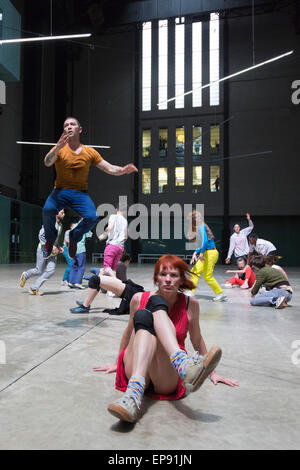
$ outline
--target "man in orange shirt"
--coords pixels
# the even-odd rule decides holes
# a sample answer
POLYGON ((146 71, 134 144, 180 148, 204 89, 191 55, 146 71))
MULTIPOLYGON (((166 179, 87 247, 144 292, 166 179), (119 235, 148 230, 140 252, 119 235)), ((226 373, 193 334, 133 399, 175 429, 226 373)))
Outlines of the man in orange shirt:
POLYGON ((70 231, 69 256, 74 259, 77 248, 77 243, 81 240, 82 236, 94 226, 98 220, 95 206, 87 193, 89 168, 92 164, 106 173, 117 176, 133 173, 138 171, 136 167, 132 164, 128 164, 123 167, 113 165, 103 159, 99 153, 93 148, 85 146, 80 143, 80 135, 82 131, 82 127, 77 119, 73 117, 68 117, 65 121, 63 127, 63 133, 55 146, 47 154, 44 160, 45 166, 49 167, 55 164, 56 174, 57 174, 54 189, 46 201, 43 211, 43 223, 45 231, 46 243, 42 247, 44 259, 50 257, 51 255, 54 242, 57 236, 57 232, 55 226, 55 217, 59 209, 69 207, 76 211, 83 219, 74 229, 70 231))

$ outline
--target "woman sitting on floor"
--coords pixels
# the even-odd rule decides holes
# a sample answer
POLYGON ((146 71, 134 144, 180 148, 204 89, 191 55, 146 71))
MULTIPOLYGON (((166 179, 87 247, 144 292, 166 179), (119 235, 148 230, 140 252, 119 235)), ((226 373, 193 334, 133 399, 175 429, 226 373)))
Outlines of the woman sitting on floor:
POLYGON ((194 298, 185 296, 182 291, 193 287, 192 283, 188 278, 190 272, 185 262, 176 256, 172 255, 164 255, 157 261, 154 271, 154 282, 157 286, 157 290, 135 294, 131 300, 129 321, 121 340, 118 358, 115 363, 93 369, 108 372, 116 372, 116 389, 126 392, 121 398, 109 404, 108 411, 116 417, 129 422, 135 422, 139 418, 142 401, 144 393, 155 399, 166 400, 178 400, 188 393, 197 391, 209 374, 214 384, 222 382, 231 386, 238 386, 237 382, 229 380, 216 374, 215 369, 221 357, 221 348, 213 347, 207 352, 206 346, 200 330, 199 321, 199 302, 194 298), (185 351, 185 340, 188 332, 196 353, 192 357, 185 351))
POLYGON ((224 287, 229 288, 236 286, 238 286, 243 289, 247 289, 252 287, 254 285, 256 278, 255 274, 249 265, 248 265, 243 257, 237 258, 237 265, 240 270, 227 270, 226 273, 235 273, 235 276, 231 277, 230 280, 225 282, 224 287))
POLYGON ((291 300, 293 291, 288 280, 286 278, 280 271, 270 266, 265 265, 265 259, 263 255, 259 255, 250 257, 250 265, 256 270, 256 281, 251 291, 251 297, 250 303, 254 306, 272 306, 278 309, 284 308, 288 306, 288 302, 291 300), (263 286, 267 289, 265 292, 259 293, 259 289, 263 286))

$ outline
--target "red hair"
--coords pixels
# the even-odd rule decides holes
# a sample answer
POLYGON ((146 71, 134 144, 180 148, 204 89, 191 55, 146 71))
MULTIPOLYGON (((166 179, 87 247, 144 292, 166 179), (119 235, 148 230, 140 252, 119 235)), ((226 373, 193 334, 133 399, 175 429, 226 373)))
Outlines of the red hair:
POLYGON ((166 255, 161 256, 155 264, 154 273, 153 279, 155 284, 157 283, 157 277, 161 269, 161 268, 165 268, 178 269, 182 280, 182 284, 180 286, 181 289, 192 289, 195 287, 191 280, 187 277, 191 275, 191 273, 186 262, 177 256, 173 255, 166 254, 166 255))

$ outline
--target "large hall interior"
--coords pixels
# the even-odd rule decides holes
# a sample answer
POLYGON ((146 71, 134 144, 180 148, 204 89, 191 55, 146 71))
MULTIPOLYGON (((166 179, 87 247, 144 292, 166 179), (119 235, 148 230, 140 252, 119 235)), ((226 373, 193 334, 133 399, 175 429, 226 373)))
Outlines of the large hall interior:
MULTIPOLYGON (((296 0, 30 0, 0 0, 0 287, 2 310, 0 317, 0 450, 158 450, 299 450, 300 330, 299 170, 300 88, 300 3, 296 0), (126 370, 131 343, 123 341, 130 330, 132 343, 147 336, 147 344, 157 344, 154 354, 169 355, 163 339, 173 335, 173 303, 185 302, 183 309, 187 324, 185 349, 189 358, 197 350, 202 358, 214 345, 221 348, 222 356, 216 368, 217 384, 210 373, 200 389, 179 398, 153 399, 149 390, 160 390, 155 381, 161 368, 148 365, 141 403, 130 397, 140 416, 132 422, 116 418, 110 404, 125 395, 114 385, 118 371, 99 371, 99 366, 116 363, 121 346, 128 346, 121 366, 126 370), (162 296, 168 304, 167 312, 150 310, 154 331, 143 323, 140 332, 135 323, 133 293, 127 298, 128 279, 132 279, 136 298, 149 291, 162 296), (174 292, 178 272, 195 285, 183 284, 174 292), (165 336, 159 331, 163 314, 167 319, 165 336), (120 283, 106 288, 104 277, 120 283), (196 348, 196 338, 201 329, 202 340, 196 348)), ((185 372, 179 371, 171 364, 185 384, 185 372)), ((205 372, 205 360, 196 366, 205 372)), ((138 364, 136 345, 133 369, 138 364)))

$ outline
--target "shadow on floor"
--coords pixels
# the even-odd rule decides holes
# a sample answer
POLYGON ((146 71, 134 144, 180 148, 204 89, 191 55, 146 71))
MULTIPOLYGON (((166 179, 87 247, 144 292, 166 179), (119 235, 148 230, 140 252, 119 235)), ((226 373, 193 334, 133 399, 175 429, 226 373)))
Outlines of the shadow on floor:
POLYGON ((173 401, 171 402, 172 404, 177 410, 178 411, 183 414, 188 418, 195 421, 199 421, 207 423, 211 423, 220 421, 221 417, 217 415, 204 413, 199 410, 197 410, 188 406, 188 405, 184 404, 182 400, 181 401, 177 400, 179 401, 173 401))

